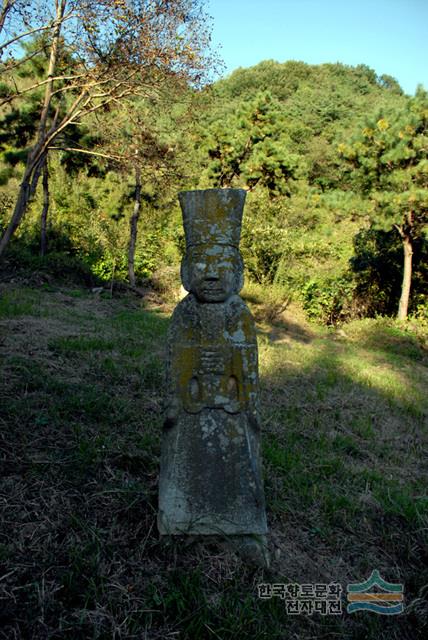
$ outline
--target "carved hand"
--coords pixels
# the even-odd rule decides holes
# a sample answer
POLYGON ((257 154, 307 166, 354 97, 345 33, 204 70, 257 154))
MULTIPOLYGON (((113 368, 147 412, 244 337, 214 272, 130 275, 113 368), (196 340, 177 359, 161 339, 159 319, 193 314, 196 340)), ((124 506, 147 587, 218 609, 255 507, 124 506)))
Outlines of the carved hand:
POLYGON ((205 349, 201 351, 200 361, 201 373, 211 373, 221 375, 224 373, 225 369, 224 358, 224 354, 220 350, 212 349, 205 349))

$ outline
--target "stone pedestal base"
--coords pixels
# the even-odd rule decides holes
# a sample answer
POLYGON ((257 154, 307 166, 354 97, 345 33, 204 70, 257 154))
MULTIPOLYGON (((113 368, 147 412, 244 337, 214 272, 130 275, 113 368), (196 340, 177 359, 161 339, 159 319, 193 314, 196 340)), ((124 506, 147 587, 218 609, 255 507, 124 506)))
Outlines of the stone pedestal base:
POLYGON ((270 556, 268 546, 267 537, 262 535, 234 536, 206 535, 176 535, 174 536, 162 535, 162 542, 169 548, 177 545, 180 547, 199 549, 201 545, 214 545, 218 549, 229 552, 233 552, 239 556, 246 564, 265 569, 270 568, 270 556))
POLYGON ((266 536, 232 536, 227 540, 227 544, 241 556, 244 561, 262 568, 270 568, 270 558, 266 536))
POLYGON ((158 528, 161 534, 171 535, 192 534, 244 536, 253 534, 263 536, 267 533, 267 528, 260 466, 259 439, 244 414, 231 415, 222 410, 206 409, 198 414, 183 414, 176 425, 165 431, 163 436, 159 496, 158 528))

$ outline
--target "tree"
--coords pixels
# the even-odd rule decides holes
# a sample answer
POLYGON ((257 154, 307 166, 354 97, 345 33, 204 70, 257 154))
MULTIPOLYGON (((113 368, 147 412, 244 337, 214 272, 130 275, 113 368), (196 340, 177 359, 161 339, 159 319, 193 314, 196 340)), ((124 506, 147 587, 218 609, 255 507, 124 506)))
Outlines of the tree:
POLYGON ((351 180, 371 199, 371 220, 374 227, 386 229, 393 227, 398 233, 401 239, 403 250, 403 273, 398 318, 403 321, 407 316, 411 286, 413 246, 415 239, 426 233, 428 221, 428 93, 420 87, 415 96, 408 99, 405 108, 395 110, 387 114, 379 113, 367 123, 350 144, 340 144, 339 151, 349 164, 351 180))
POLYGON ((290 195, 291 184, 299 177, 302 163, 300 158, 289 150, 287 137, 282 135, 284 125, 280 105, 274 100, 269 92, 261 92, 252 100, 243 106, 237 116, 221 123, 216 122, 209 131, 207 143, 209 159, 208 174, 211 181, 217 186, 244 186, 250 190, 254 189, 257 185, 267 188, 272 196, 281 194, 290 195))
MULTIPOLYGON (((211 61, 208 49, 209 38, 206 17, 202 11, 199 0, 98 0, 45 0, 36 3, 38 11, 30 12, 30 17, 44 15, 46 21, 42 26, 39 19, 25 31, 29 18, 25 11, 16 14, 9 27, 13 32, 1 48, 6 51, 17 41, 38 31, 44 31, 49 53, 49 60, 45 77, 30 85, 17 82, 16 71, 21 62, 12 55, 3 65, 3 74, 8 80, 9 91, 4 90, 3 103, 9 103, 26 93, 31 93, 43 87, 44 96, 35 139, 27 155, 26 164, 12 217, 0 242, 0 256, 26 212, 29 201, 34 194, 49 151, 61 135, 71 126, 79 123, 93 113, 106 111, 113 105, 122 104, 136 95, 145 96, 155 93, 165 79, 172 76, 184 83, 199 83, 211 61), (69 68, 68 59, 73 61, 72 69, 69 68), (21 29, 16 27, 21 18, 21 29)), ((5 15, 5 32, 8 18, 12 15, 12 11, 5 15)))
POLYGON ((141 211, 142 199, 151 200, 152 198, 147 191, 143 191, 142 177, 159 187, 159 182, 165 178, 165 173, 172 170, 172 149, 162 142, 160 138, 153 130, 145 129, 143 123, 137 117, 132 134, 132 143, 128 145, 127 152, 121 156, 120 163, 122 171, 133 172, 135 179, 135 183, 133 195, 133 208, 129 220, 128 267, 128 276, 131 287, 136 288, 135 261, 135 255, 137 243, 138 227, 141 211))
MULTIPOLYGON (((5 178, 11 177, 16 171, 16 166, 28 157, 37 129, 43 102, 43 88, 42 86, 30 93, 26 93, 10 105, 10 109, 0 121, 0 147, 5 165, 9 169, 5 178)), ((41 34, 33 39, 23 43, 24 58, 18 65, 15 76, 22 82, 33 84, 38 81, 42 81, 46 75, 48 62, 45 52, 47 44, 46 40, 41 34)), ((40 220, 40 245, 41 255, 45 255, 47 247, 47 222, 49 206, 49 179, 47 159, 47 155, 41 168, 43 191, 43 205, 40 220)))
POLYGON ((2 7, 0 11, 0 33, 3 29, 5 21, 13 6, 14 2, 13 0, 3 0, 2 7))

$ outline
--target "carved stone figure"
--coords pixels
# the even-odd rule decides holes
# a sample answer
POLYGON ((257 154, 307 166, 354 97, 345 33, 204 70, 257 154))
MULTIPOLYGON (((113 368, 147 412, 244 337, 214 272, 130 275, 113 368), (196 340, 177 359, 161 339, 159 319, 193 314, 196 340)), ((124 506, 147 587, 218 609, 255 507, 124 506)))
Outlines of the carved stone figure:
POLYGON ((243 263, 239 251, 239 243, 245 191, 238 189, 211 189, 185 192, 179 195, 186 238, 186 254, 182 263, 181 275, 184 287, 189 293, 177 306, 172 317, 168 339, 168 407, 163 431, 159 495, 158 526, 161 534, 193 534, 239 536, 264 535, 267 531, 260 457, 260 424, 258 408, 258 357, 254 321, 246 305, 237 294, 243 285, 243 263))

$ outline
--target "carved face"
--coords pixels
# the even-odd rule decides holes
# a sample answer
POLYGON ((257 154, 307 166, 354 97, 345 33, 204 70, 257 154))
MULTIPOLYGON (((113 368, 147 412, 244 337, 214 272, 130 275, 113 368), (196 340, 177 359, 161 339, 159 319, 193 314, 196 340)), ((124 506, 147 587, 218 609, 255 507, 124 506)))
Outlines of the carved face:
POLYGON ((185 288, 194 294, 202 302, 222 302, 239 291, 242 285, 242 260, 238 250, 234 247, 223 245, 216 245, 208 246, 203 245, 190 248, 183 261, 182 268, 182 278, 185 288))

